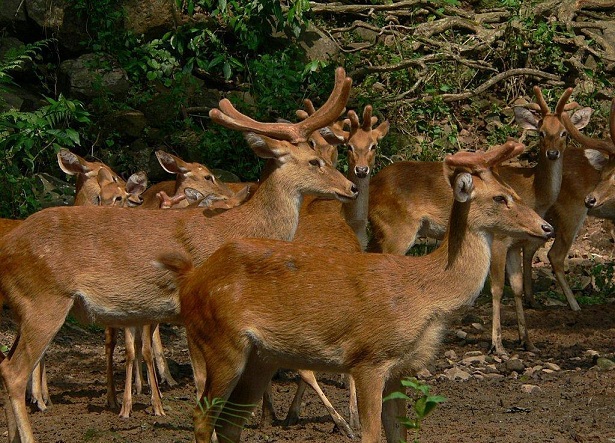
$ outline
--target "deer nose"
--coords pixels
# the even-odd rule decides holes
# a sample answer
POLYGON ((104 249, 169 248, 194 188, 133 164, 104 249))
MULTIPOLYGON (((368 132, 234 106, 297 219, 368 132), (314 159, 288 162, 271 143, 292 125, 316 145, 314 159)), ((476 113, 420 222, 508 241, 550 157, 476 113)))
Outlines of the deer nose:
POLYGON ((369 166, 356 166, 355 168, 355 172, 356 176, 360 178, 364 178, 368 175, 369 171, 369 166))
POLYGON ((550 160, 555 160, 559 159, 560 155, 560 151, 558 150, 548 150, 547 153, 547 158, 550 160))
POLYGON ((547 238, 554 238, 555 236, 555 231, 553 227, 550 224, 546 223, 541 226, 547 238))
POLYGON ((596 204, 597 200, 594 196, 590 195, 588 195, 585 199, 585 206, 589 209, 593 208, 596 204))

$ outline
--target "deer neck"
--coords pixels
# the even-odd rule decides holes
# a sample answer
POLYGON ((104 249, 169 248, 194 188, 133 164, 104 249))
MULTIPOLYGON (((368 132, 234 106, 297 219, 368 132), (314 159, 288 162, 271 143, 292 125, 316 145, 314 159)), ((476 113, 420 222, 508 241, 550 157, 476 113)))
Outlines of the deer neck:
POLYGON ((358 195, 356 199, 350 202, 345 203, 342 205, 344 217, 347 223, 355 233, 361 243, 362 249, 366 248, 368 242, 367 229, 368 216, 369 198, 369 190, 370 176, 362 178, 357 177, 353 170, 350 169, 347 176, 348 179, 353 182, 358 190, 358 195))
POLYGON ((297 229, 300 208, 303 201, 303 196, 301 192, 280 170, 282 168, 277 168, 269 174, 266 180, 262 181, 252 198, 247 202, 219 216, 229 213, 231 220, 248 220, 253 225, 252 232, 245 236, 277 239, 287 241, 292 240, 297 229))
POLYGON ((546 212, 556 201, 560 192, 562 180, 563 162, 561 154, 558 160, 551 160, 547 159, 542 156, 534 169, 533 197, 534 205, 534 210, 543 217, 546 212))
MULTIPOLYGON (((438 310, 442 312, 450 312, 464 305, 472 303, 481 291, 489 271, 491 259, 491 246, 493 239, 492 235, 483 230, 477 230, 468 224, 468 215, 470 203, 462 203, 455 201, 451 213, 446 235, 440 247, 432 253, 419 259, 424 261, 421 266, 423 270, 421 274, 428 280, 422 283, 428 288, 429 294, 438 310)), ((417 282, 411 284, 416 286, 417 282)))

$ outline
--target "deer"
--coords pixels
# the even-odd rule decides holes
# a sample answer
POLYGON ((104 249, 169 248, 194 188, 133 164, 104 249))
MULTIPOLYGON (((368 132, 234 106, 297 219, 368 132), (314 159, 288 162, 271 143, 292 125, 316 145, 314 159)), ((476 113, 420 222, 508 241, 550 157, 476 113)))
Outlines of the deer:
MULTIPOLYGON (((448 212, 452 203, 447 193, 447 184, 438 173, 441 162, 398 162, 385 167, 372 179, 370 187, 370 219, 374 237, 369 249, 388 253, 405 254, 419 235, 439 239, 443 238, 448 212)), ((573 88, 568 88, 561 96, 553 114, 550 110, 538 86, 533 89, 538 103, 529 105, 529 109, 515 107, 516 119, 524 129, 538 130, 540 135, 538 164, 532 168, 523 168, 506 165, 499 166, 500 176, 515 189, 527 203, 543 216, 558 196, 562 180, 563 159, 571 150, 567 148, 567 132, 559 119, 564 111, 578 106, 575 102, 567 103, 573 88), (540 118, 529 110, 540 111, 540 118)), ((538 241, 513 244, 503 238, 496 238, 493 244, 491 279, 491 290, 493 303, 492 328, 492 351, 502 355, 507 354, 501 339, 500 312, 504 281, 504 269, 508 269, 509 278, 515 297, 515 306, 520 343, 528 349, 537 350, 530 339, 523 309, 523 279, 521 271, 520 247, 524 249, 525 276, 531 278, 531 258, 534 254, 527 249, 537 250, 538 241)), ((573 113, 575 125, 581 129, 589 120, 591 108, 584 108, 573 113)))
MULTIPOLYGON (((212 121, 228 128, 244 132, 249 146, 259 157, 275 159, 277 166, 248 202, 214 217, 205 217, 200 208, 177 211, 141 211, 125 208, 85 207, 56 207, 37 212, 4 237, 0 245, 0 258, 5 270, 0 276, 0 292, 12 310, 18 325, 17 338, 7 355, 0 354, 0 375, 9 397, 6 407, 10 441, 34 442, 32 427, 25 406, 25 388, 28 376, 63 323, 69 310, 80 320, 105 326, 122 327, 168 322, 181 324, 178 289, 170 273, 154 264, 160 251, 182 250, 190 254, 195 263, 201 263, 225 241, 235 237, 264 237, 290 241, 296 231, 303 194, 311 193, 344 201, 356 198, 357 188, 337 170, 327 165, 309 147, 306 140, 313 131, 328 125, 339 116, 348 99, 352 80, 347 77, 343 68, 336 68, 334 89, 324 105, 306 120, 294 124, 259 122, 238 111, 227 98, 209 113, 212 121), (119 227, 130 226, 135 229, 122 230, 121 242, 108 234, 119 227)), ((198 386, 203 386, 202 374, 194 374, 198 386)))
POLYGON ((524 145, 510 141, 486 153, 461 152, 445 157, 442 170, 453 191, 454 198, 446 234, 439 248, 427 256, 416 257, 387 254, 349 253, 299 244, 257 239, 241 239, 228 242, 214 253, 202 266, 193 265, 191 258, 181 251, 159 255, 158 262, 177 276, 180 288, 181 315, 184 320, 194 370, 207 372, 205 390, 194 412, 195 439, 199 443, 211 441, 213 431, 227 442, 238 442, 245 422, 255 402, 262 394, 273 372, 280 367, 350 373, 356 382, 363 443, 380 442, 381 411, 388 441, 398 443, 405 433, 393 415, 406 414, 399 401, 382 403, 382 397, 400 388, 400 377, 422 367, 435 355, 448 315, 463 305, 471 303, 479 293, 489 271, 492 240, 495 235, 547 239, 553 235, 553 228, 518 197, 514 190, 504 183, 494 169, 499 163, 520 153, 524 145))
MULTIPOLYGON (((62 171, 69 175, 76 175, 74 206, 93 206, 118 204, 121 199, 121 204, 127 203, 132 206, 140 204, 140 195, 144 188, 140 182, 145 179, 143 175, 134 175, 129 179, 130 185, 126 182, 106 164, 96 161, 90 162, 67 149, 63 148, 58 151, 57 156, 58 163, 62 171), (127 192, 126 187, 130 188, 127 192)), ((44 359, 38 364, 32 373, 29 383, 28 390, 31 402, 35 404, 40 411, 45 411, 50 402, 44 359)), ((17 221, 11 224, 13 229, 22 221, 17 221)))
MULTIPOLYGON (((161 150, 157 150, 155 154, 162 168, 169 173, 176 174, 176 180, 160 182, 150 187, 143 195, 144 201, 142 207, 144 209, 160 209, 160 203, 157 193, 163 191, 172 197, 178 196, 183 193, 184 188, 189 187, 197 190, 205 195, 212 193, 220 196, 233 197, 234 193, 226 184, 218 180, 212 172, 204 165, 194 162, 187 162, 176 156, 161 150)), ((189 203, 184 200, 175 204, 176 208, 187 207, 189 203)))
MULTIPOLYGON (((332 144, 313 133, 314 148, 320 152, 322 157, 330 159, 333 165, 337 165, 337 144, 348 145, 348 170, 347 177, 359 188, 359 197, 355 200, 341 205, 337 202, 316 199, 304 205, 298 230, 293 241, 314 246, 320 246, 348 252, 362 252, 367 244, 367 220, 370 176, 374 167, 378 143, 388 132, 390 122, 386 121, 374 128, 379 119, 372 115, 374 108, 370 105, 366 105, 363 110, 362 123, 354 110, 349 110, 346 118, 328 127, 340 141, 332 144), (350 131, 345 131, 344 126, 350 126, 350 131)), ((350 392, 349 408, 350 412, 350 425, 346 422, 332 406, 318 385, 312 371, 299 371, 300 379, 298 387, 285 420, 286 426, 298 423, 302 397, 308 385, 313 388, 323 403, 339 429, 345 432, 352 439, 354 435, 353 430, 360 429, 356 399, 356 393, 352 377, 347 382, 350 392)), ((305 110, 297 110, 297 117, 304 119, 315 111, 310 99, 304 99, 305 110)))
MULTIPOLYGON (((562 124, 567 130, 572 138, 580 144, 583 150, 576 150, 568 151, 564 158, 564 166, 562 184, 562 190, 553 206, 547 212, 546 219, 556 227, 556 234, 555 239, 548 253, 548 258, 557 282, 562 290, 572 310, 579 311, 580 307, 566 279, 565 272, 565 260, 577 234, 587 215, 603 218, 612 218, 608 212, 608 205, 601 209, 592 207, 597 205, 598 201, 592 201, 593 191, 598 192, 604 189, 615 176, 615 162, 613 152, 613 145, 608 141, 596 140, 582 134, 575 123, 575 115, 570 116, 564 112, 561 117, 562 124)), ((525 290, 526 303, 532 305, 536 304, 531 285, 525 290)), ((612 135, 615 125, 614 120, 615 112, 611 106, 609 127, 612 135)))

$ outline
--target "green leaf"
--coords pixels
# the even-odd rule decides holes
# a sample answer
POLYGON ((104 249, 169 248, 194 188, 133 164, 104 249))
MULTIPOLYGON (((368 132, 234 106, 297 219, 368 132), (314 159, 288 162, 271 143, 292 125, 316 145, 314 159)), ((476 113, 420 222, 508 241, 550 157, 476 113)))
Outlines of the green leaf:
POLYGON ((412 400, 410 397, 403 393, 398 391, 396 391, 392 393, 383 398, 383 403, 384 401, 400 399, 407 400, 407 401, 412 400))

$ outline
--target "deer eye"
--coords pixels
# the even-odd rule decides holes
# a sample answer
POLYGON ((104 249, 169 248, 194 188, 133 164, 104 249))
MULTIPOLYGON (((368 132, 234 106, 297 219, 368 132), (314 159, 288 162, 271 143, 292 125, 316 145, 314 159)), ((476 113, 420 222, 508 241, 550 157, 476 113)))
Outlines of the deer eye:
POLYGON ((309 144, 311 148, 311 149, 315 150, 316 148, 316 142, 312 139, 309 140, 309 144))
POLYGON ((348 151, 353 152, 354 152, 354 147, 352 145, 348 145, 348 151))
POLYGON ((560 134, 560 138, 563 138, 567 136, 568 135, 566 130, 562 130, 560 134))
POLYGON ((546 136, 546 132, 544 131, 540 131, 539 135, 540 135, 541 138, 545 138, 546 136))
POLYGON ((370 146, 369 149, 371 151, 372 151, 376 150, 377 146, 377 145, 374 144, 370 146))
POLYGON ((507 201, 506 197, 502 195, 497 195, 499 196, 494 196, 493 199, 496 203, 507 203, 507 201))
POLYGON ((309 164, 313 166, 320 167, 321 165, 319 159, 311 159, 309 162, 309 164))
POLYGON ((213 182, 213 176, 211 175, 206 175, 204 178, 206 179, 204 180, 211 181, 213 182))

